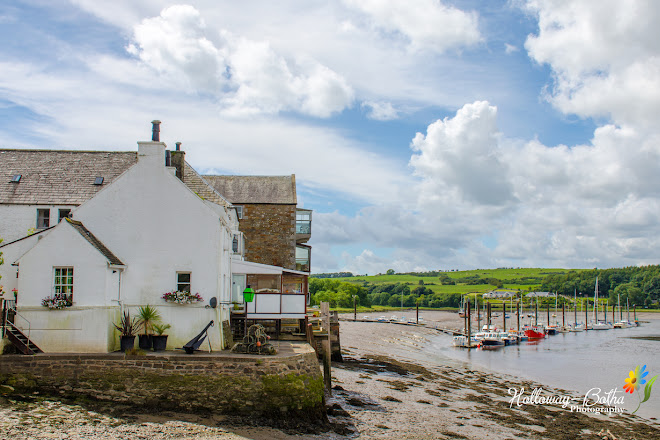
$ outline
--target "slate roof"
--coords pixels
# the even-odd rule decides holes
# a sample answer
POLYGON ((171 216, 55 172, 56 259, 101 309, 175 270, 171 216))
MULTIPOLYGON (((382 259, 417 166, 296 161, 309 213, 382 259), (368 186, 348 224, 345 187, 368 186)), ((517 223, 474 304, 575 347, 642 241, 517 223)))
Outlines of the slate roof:
POLYGON ((203 178, 213 186, 217 192, 221 194, 233 204, 297 204, 295 177, 293 174, 289 176, 242 176, 220 175, 204 175, 203 178))
POLYGON ((183 180, 186 185, 200 197, 203 199, 222 206, 227 206, 231 204, 223 195, 214 189, 212 185, 201 176, 185 161, 183 180))
POLYGON ((84 238, 104 256, 111 264, 116 265, 124 265, 124 263, 118 258, 97 238, 84 226, 81 222, 73 220, 69 218, 64 218, 74 229, 78 231, 83 238, 84 238))
POLYGON ((84 151, 76 150, 0 150, 0 204, 30 204, 79 205, 92 197, 101 189, 137 162, 137 152, 84 151), (20 183, 10 183, 13 175, 21 175, 20 183), (93 185, 97 176, 105 178, 102 185, 93 185))

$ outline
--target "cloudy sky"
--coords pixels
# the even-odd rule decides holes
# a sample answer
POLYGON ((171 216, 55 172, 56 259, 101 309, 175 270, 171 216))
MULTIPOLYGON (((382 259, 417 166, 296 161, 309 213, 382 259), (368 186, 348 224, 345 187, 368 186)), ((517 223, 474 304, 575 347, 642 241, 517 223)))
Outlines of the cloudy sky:
POLYGON ((189 162, 201 172, 229 174, 296 174, 300 205, 314 210, 312 272, 348 270, 358 273, 436 269, 515 267, 612 267, 660 263, 660 26, 660 2, 604 0, 581 1, 313 0, 192 1, 136 0, 5 0, 0 10, 0 148, 135 149, 137 140, 149 140, 151 119, 162 119, 162 139, 170 145, 181 140, 189 162))

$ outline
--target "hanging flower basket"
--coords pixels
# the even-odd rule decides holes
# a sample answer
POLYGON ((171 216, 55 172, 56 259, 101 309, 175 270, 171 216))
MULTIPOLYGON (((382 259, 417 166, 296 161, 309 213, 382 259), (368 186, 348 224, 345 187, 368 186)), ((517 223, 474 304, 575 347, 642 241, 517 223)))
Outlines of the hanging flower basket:
POLYGON ((72 300, 70 296, 66 295, 58 294, 54 294, 56 295, 46 297, 46 298, 42 299, 41 305, 50 309, 54 309, 59 310, 67 308, 72 306, 72 300))
POLYGON ((166 302, 180 304, 191 304, 203 301, 203 298, 197 293, 193 294, 189 292, 185 291, 174 291, 165 293, 162 297, 166 302))

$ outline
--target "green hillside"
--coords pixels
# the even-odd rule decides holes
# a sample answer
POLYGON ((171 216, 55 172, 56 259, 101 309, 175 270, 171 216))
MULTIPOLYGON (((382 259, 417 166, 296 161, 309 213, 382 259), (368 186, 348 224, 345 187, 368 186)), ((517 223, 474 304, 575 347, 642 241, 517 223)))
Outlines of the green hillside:
MULTIPOLYGON (((598 277, 600 300, 612 304, 620 300, 647 309, 660 308, 660 265, 652 265, 609 269, 591 269, 577 270, 571 269, 509 268, 447 272, 435 271, 420 273, 395 273, 390 269, 387 274, 371 276, 344 276, 350 273, 312 275, 309 286, 312 302, 329 301, 332 307, 352 307, 354 298, 359 306, 400 307, 402 302, 404 307, 419 307, 442 308, 460 306, 462 296, 479 295, 496 290, 501 291, 519 291, 524 294, 533 291, 542 291, 558 293, 560 302, 570 302, 574 292, 586 300, 592 297, 596 280, 598 277)), ((540 299, 539 303, 554 302, 550 299, 540 299)), ((497 299, 490 299, 494 304, 502 301, 497 299)))
POLYGON ((399 283, 414 286, 422 285, 436 293, 485 293, 495 289, 532 291, 540 289, 544 279, 549 275, 562 275, 568 272, 568 269, 513 268, 511 269, 491 269, 445 272, 429 272, 417 274, 400 274, 333 278, 342 281, 360 284, 392 284, 399 283), (448 279, 457 284, 451 284, 442 281, 448 279), (498 279, 501 283, 494 281, 498 279))

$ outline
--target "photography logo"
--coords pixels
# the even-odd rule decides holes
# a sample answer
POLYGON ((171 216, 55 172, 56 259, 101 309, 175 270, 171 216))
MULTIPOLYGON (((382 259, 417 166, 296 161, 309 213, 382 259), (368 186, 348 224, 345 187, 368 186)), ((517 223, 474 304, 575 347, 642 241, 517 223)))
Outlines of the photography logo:
POLYGON ((632 394, 638 390, 639 386, 646 384, 644 391, 644 397, 642 401, 641 392, 637 392, 640 402, 638 406, 631 414, 635 414, 642 404, 650 399, 652 386, 658 376, 657 375, 648 380, 648 384, 645 378, 649 373, 646 370, 646 365, 642 366, 643 367, 637 366, 634 370, 630 370, 629 377, 625 379, 624 392, 632 394))

